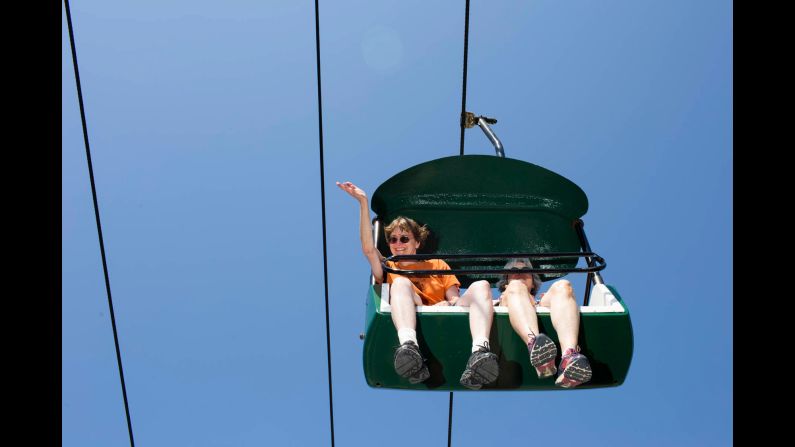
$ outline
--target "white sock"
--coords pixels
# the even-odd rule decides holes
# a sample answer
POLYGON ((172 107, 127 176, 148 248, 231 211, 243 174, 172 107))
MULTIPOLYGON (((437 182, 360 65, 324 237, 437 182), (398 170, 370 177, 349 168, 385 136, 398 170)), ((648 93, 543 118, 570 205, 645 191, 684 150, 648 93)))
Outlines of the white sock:
POLYGON ((407 341, 412 341, 418 345, 416 333, 415 329, 407 328, 402 328, 397 331, 399 339, 399 342, 401 345, 407 341))
POLYGON ((484 337, 480 337, 478 338, 473 340, 472 348, 472 352, 478 351, 477 350, 481 347, 485 347, 486 349, 490 349, 489 344, 488 338, 484 337))

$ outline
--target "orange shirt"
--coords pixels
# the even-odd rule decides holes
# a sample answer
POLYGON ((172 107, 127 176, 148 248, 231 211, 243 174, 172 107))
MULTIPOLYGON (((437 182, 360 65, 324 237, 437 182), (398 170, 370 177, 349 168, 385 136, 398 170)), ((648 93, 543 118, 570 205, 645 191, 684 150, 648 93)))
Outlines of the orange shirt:
MULTIPOLYGON (((414 290, 421 298, 424 304, 431 305, 445 300, 445 293, 447 289, 453 286, 461 286, 455 275, 423 275, 421 276, 404 276, 412 282, 414 290)), ((417 262, 408 266, 398 266, 394 261, 386 261, 387 266, 394 269, 411 270, 450 270, 450 266, 443 261, 438 259, 432 259, 430 260, 417 262)), ((395 277, 402 276, 389 273, 387 273, 387 283, 392 284, 395 277)))

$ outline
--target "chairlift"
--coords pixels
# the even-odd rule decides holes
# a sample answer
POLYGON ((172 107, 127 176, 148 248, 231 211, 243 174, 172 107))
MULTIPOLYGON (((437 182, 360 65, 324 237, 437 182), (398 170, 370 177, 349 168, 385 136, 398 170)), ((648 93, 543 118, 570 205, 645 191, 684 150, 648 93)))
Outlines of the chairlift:
MULTIPOLYGON (((375 245, 383 253, 390 253, 382 226, 402 214, 431 228, 431 237, 415 256, 387 256, 390 261, 442 259, 450 265, 451 271, 395 270, 384 265, 384 271, 404 275, 451 273, 457 275, 463 289, 476 280, 487 279, 493 287, 507 271, 502 269, 510 258, 529 257, 535 266, 520 271, 539 273, 544 283, 571 274, 585 274, 585 284, 581 289, 575 279, 570 280, 576 291, 584 292, 580 311, 579 346, 590 362, 593 374, 591 380, 573 389, 612 387, 621 385, 627 376, 633 352, 633 334, 628 308, 615 288, 604 283, 600 273, 606 266, 604 259, 592 252, 584 231, 582 217, 588 209, 588 200, 583 190, 563 176, 535 164, 505 157, 500 142, 486 124, 496 122, 477 119, 479 125, 495 146, 498 155, 463 155, 444 157, 419 164, 394 175, 378 187, 372 197, 375 245), (582 259, 587 266, 577 267, 582 259)), ((470 391, 458 382, 472 349, 467 306, 418 306, 416 330, 421 351, 426 356, 431 378, 414 385, 394 371, 393 354, 398 338, 392 321, 389 300, 389 283, 375 284, 372 275, 367 297, 363 355, 364 375, 369 386, 377 388, 449 391, 470 391)), ((499 358, 500 373, 496 382, 483 388, 497 390, 559 390, 551 379, 538 379, 528 360, 527 348, 510 324, 507 307, 496 306, 490 337, 491 349, 499 358)), ((537 308, 539 329, 560 345, 547 307, 537 308)))

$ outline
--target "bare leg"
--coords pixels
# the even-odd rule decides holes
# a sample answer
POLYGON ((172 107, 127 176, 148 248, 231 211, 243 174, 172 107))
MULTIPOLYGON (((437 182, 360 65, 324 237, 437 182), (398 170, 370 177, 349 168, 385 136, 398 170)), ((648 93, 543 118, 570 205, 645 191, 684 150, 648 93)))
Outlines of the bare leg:
POLYGON ((471 389, 479 389, 485 384, 493 383, 498 378, 499 372, 498 358, 485 344, 488 340, 494 312, 490 285, 487 280, 473 282, 456 304, 460 306, 468 306, 470 310, 470 330, 473 341, 473 351, 468 361, 460 380, 461 384, 471 389), (481 348, 483 345, 486 349, 481 348))
POLYGON ((509 283, 502 297, 504 304, 508 307, 509 319, 514 331, 518 334, 525 344, 530 343, 530 337, 527 335, 531 333, 538 335, 539 331, 538 321, 534 301, 530 296, 526 286, 520 283, 509 283))
POLYGON ((530 295, 526 284, 519 281, 513 281, 508 284, 502 297, 509 309, 509 319, 514 330, 528 347, 530 363, 534 368, 539 378, 549 377, 557 371, 554 362, 557 353, 557 349, 554 343, 548 336, 540 333, 534 299, 530 295))
POLYGON ((396 329, 416 329, 416 305, 423 305, 421 300, 414 290, 411 281, 403 277, 396 277, 390 288, 390 302, 392 319, 396 329))
POLYGON ((560 371, 554 385, 566 388, 575 387, 592 379, 592 372, 590 364, 587 358, 578 352, 579 310, 574 296, 574 292, 569 281, 560 280, 555 282, 541 300, 542 305, 549 306, 553 325, 558 333, 560 343, 563 353, 560 366, 560 371))
POLYGON ((472 283, 455 305, 470 307, 470 330, 473 340, 484 339, 488 340, 493 319, 494 309, 492 299, 491 289, 488 281, 483 280, 472 283))
POLYGON ((562 352, 566 352, 569 349, 576 349, 578 342, 579 322, 580 316, 573 289, 569 281, 565 280, 558 280, 552 285, 547 293, 541 299, 540 305, 550 308, 551 319, 558 336, 562 352))
POLYGON ((416 384, 428 379, 430 374, 425 364, 416 341, 416 306, 422 304, 421 300, 414 290, 411 282, 407 278, 399 277, 393 281, 390 290, 390 302, 392 309, 392 318, 398 333, 400 345, 394 354, 394 366, 397 374, 408 379, 410 383, 416 384))

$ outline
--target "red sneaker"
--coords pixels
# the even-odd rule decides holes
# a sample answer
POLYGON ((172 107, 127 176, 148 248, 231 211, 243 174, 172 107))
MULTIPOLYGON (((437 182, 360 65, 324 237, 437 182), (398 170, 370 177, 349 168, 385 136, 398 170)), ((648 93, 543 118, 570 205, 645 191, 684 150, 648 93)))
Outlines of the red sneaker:
POLYGON ((555 385, 566 388, 573 388, 592 379, 592 371, 588 359, 583 355, 579 353, 574 349, 570 348, 563 354, 560 366, 560 372, 556 380, 555 385))

